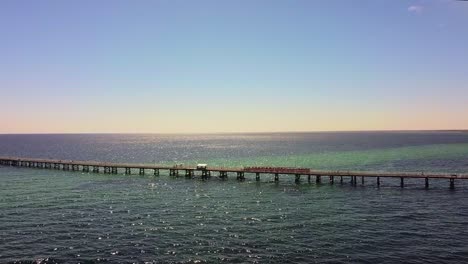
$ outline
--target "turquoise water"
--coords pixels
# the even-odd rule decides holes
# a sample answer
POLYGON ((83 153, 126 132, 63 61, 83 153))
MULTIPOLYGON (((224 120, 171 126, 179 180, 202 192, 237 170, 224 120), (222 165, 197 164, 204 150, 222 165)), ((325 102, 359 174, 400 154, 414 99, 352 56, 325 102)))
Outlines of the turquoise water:
POLYGON ((389 171, 400 171, 404 170, 442 172, 464 172, 468 161, 457 166, 449 167, 429 167, 422 165, 416 165, 417 162, 436 159, 441 160, 452 160, 460 158, 468 157, 468 144, 439 144, 435 145, 414 146, 373 150, 337 152, 328 152, 313 154, 270 156, 265 156, 245 158, 228 159, 213 159, 184 161, 188 164, 196 164, 200 162, 207 162, 212 165, 217 166, 237 167, 242 166, 287 166, 296 167, 313 168, 325 170, 330 169, 357 169, 374 168, 374 170, 389 171), (413 167, 393 165, 410 160, 414 162, 413 167))
MULTIPOLYGON (((111 175, 8 167, 0 167, 0 262, 87 263, 311 263, 462 263, 468 261, 468 247, 464 243, 468 238, 468 183, 457 182, 455 190, 450 190, 446 181, 432 181, 430 190, 425 190, 423 180, 408 180, 402 190, 397 180, 385 179, 379 189, 373 180, 352 187, 347 179, 341 184, 295 183, 294 179, 284 176, 275 184, 269 175, 256 182, 250 174, 245 182, 238 182, 232 174, 226 182, 215 177, 206 181, 167 176, 111 175)), ((10 135, 0 136, 0 155, 70 159, 156 163, 193 163, 201 161, 218 165, 265 165, 302 166, 323 169, 340 169, 468 172, 468 137, 467 133, 441 132, 397 133, 328 133, 221 135, 10 135)))

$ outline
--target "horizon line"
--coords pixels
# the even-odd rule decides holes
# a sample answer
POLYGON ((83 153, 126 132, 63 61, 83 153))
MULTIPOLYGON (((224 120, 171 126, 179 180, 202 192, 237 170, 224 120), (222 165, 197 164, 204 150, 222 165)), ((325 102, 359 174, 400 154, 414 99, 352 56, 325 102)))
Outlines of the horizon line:
POLYGON ((16 133, 0 133, 0 135, 148 135, 152 134, 157 135, 202 135, 225 134, 266 134, 297 133, 341 133, 364 132, 468 132, 468 129, 402 129, 390 129, 386 130, 322 130, 306 131, 308 130, 300 131, 264 131, 250 132, 246 131, 244 132, 240 131, 224 132, 161 132, 46 132, 16 133))

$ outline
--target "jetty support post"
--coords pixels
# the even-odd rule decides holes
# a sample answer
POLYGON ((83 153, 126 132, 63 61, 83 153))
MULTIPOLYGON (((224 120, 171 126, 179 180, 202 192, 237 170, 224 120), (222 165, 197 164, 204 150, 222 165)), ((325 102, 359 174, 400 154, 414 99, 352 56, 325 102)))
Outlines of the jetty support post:
POLYGON ((377 177, 377 186, 380 187, 380 177, 377 177))
POLYGON ((364 185, 365 183, 364 176, 361 176, 361 184, 364 185))
POLYGON ((125 169, 125 173, 126 175, 130 175, 131 173, 131 168, 127 167, 125 169))
POLYGON ((316 183, 321 183, 321 175, 316 175, 316 183))
POLYGON ((280 181, 279 180, 279 174, 277 173, 275 173, 274 180, 276 182, 280 181))
POLYGON ((153 175, 154 173, 154 176, 159 176, 159 172, 160 174, 159 169, 154 169, 153 173, 154 171, 153 175))
POLYGON ((185 177, 188 178, 192 178, 193 174, 193 170, 189 169, 185 170, 185 177))
POLYGON ((83 165, 82 170, 84 172, 89 172, 89 165, 83 165))
POLYGON ((429 187, 429 179, 427 176, 425 179, 425 188, 428 189, 429 187))
POLYGON ((93 166, 93 173, 99 173, 99 166, 93 166))
POLYGON ((223 179, 227 179, 228 177, 228 173, 225 171, 219 171, 219 178, 223 179))
POLYGON ((312 182, 311 181, 311 175, 309 173, 308 178, 308 183, 312 182))
POLYGON ((340 184, 343 184, 343 176, 340 176, 340 184))
POLYGON ((145 169, 143 168, 139 168, 139 175, 145 175, 145 169))
POLYGON ((455 179, 454 178, 450 178, 450 189, 453 189, 451 190, 455 189, 455 179))
POLYGON ((260 181, 260 174, 258 171, 256 174, 256 181, 260 181))
POLYGON ((330 184, 332 184, 333 186, 334 182, 334 176, 329 176, 329 180, 330 184))
POLYGON ((300 183, 301 174, 300 176, 300 174, 296 174, 295 177, 295 181, 296 183, 300 183))
POLYGON ((400 187, 403 188, 404 186, 404 177, 400 177, 400 187))
POLYGON ((118 172, 118 168, 116 167, 112 167, 112 174, 117 174, 118 172))

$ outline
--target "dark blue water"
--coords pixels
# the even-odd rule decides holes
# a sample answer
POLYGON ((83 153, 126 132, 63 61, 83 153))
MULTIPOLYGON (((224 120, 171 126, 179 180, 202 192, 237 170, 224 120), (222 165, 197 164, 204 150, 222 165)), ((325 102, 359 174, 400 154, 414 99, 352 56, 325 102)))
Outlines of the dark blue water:
MULTIPOLYGON (((237 182, 232 175, 226 182, 213 177, 209 180, 174 178, 167 176, 109 175, 7 167, 0 167, 0 263, 13 262, 101 263, 283 263, 287 262, 302 263, 462 263, 468 261, 468 232, 465 228, 468 223, 468 183, 457 182, 455 190, 449 190, 447 181, 433 181, 427 191, 422 180, 408 180, 404 189, 399 188, 399 182, 385 179, 379 189, 372 180, 354 187, 347 180, 342 184, 294 183, 293 179, 283 177, 275 184, 269 176, 257 183, 249 176, 246 182, 237 182)), ((299 166, 326 169, 461 172, 468 172, 468 132, 355 132, 346 133, 221 134, 211 135, 0 135, 0 155, 47 158, 171 164, 205 162, 209 164, 230 166, 247 165, 299 166)))

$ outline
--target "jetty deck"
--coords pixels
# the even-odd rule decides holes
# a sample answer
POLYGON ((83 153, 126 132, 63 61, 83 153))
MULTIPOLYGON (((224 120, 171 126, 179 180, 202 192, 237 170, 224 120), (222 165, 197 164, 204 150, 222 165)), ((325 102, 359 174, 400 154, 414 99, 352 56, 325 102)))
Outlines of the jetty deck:
POLYGON ((449 185, 452 190, 455 186, 455 180, 468 180, 468 174, 464 173, 435 173, 413 172, 382 172, 360 171, 336 171, 316 170, 308 168, 272 167, 208 167, 200 169, 195 166, 173 165, 160 165, 129 163, 120 163, 88 161, 28 158, 18 157, 0 157, 0 165, 7 166, 52 169, 70 171, 77 171, 97 173, 116 174, 121 173, 132 174, 132 170, 138 170, 138 174, 143 175, 149 171, 155 176, 159 176, 161 170, 168 171, 170 176, 175 176, 184 175, 191 178, 200 173, 201 179, 207 179, 216 173, 221 179, 228 179, 228 173, 235 173, 238 180, 245 180, 245 173, 255 175, 256 182, 260 180, 261 175, 267 174, 274 175, 275 182, 279 181, 279 175, 294 176, 296 182, 301 182, 301 176, 306 176, 310 183, 311 177, 315 177, 316 183, 321 183, 323 177, 328 177, 329 184, 333 184, 336 180, 343 184, 343 178, 346 177, 350 179, 351 184, 356 185, 358 176, 363 184, 366 178, 375 178, 377 186, 380 186, 380 178, 400 178, 400 187, 404 187, 404 180, 414 178, 425 179, 425 187, 428 188, 430 179, 445 179, 449 181, 449 185))

